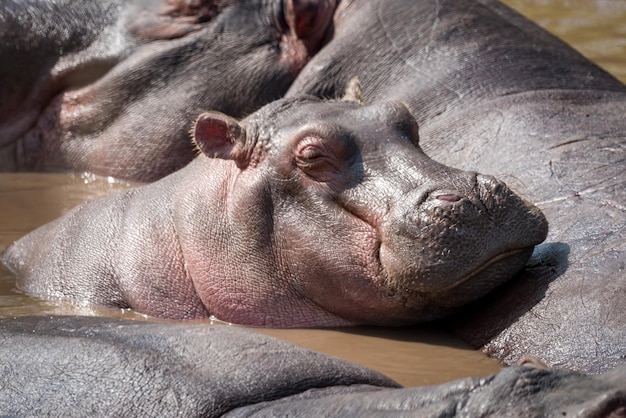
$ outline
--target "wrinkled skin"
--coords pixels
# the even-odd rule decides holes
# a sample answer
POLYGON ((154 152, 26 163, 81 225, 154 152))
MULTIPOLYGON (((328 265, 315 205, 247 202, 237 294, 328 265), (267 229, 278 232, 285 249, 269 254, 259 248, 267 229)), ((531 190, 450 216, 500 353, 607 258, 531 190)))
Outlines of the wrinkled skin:
POLYGON ((190 122, 206 109, 222 111, 236 117, 243 116, 282 96, 307 60, 320 46, 332 16, 334 0, 314 2, 299 0, 245 0, 234 1, 202 0, 191 2, 170 0, 166 6, 159 0, 128 1, 116 0, 97 1, 3 0, 0 4, 0 111, 0 171, 55 170, 91 171, 97 174, 144 181, 158 179, 182 167, 195 157, 189 138, 190 122))
MULTIPOLYGON (((470 341, 511 364, 520 354, 532 353, 555 365, 564 365, 590 371, 606 370, 626 359, 623 303, 625 208, 624 184, 625 86, 560 41, 495 1, 369 1, 357 0, 340 2, 325 36, 326 46, 308 63, 288 93, 296 96, 306 92, 332 98, 355 75, 362 80, 369 103, 391 99, 406 102, 422 128, 422 144, 428 154, 449 165, 501 175, 542 207, 552 225, 548 242, 538 248, 525 272, 490 301, 471 308, 455 326, 470 341)), ((182 162, 168 166, 163 161, 148 168, 152 174, 139 176, 147 180, 179 166, 182 162)), ((157 134, 141 144, 145 152, 167 136, 157 134)), ((165 151, 170 162, 175 154, 167 141, 156 146, 157 152, 165 151)), ((114 175, 130 177, 122 172, 139 157, 132 154, 114 175)), ((235 89, 222 99, 229 100, 246 92, 235 89)), ((149 123, 141 123, 142 129, 156 129, 151 116, 149 123)), ((153 155, 143 160, 159 162, 153 155)), ((33 72, 14 70, 22 76, 33 72)), ((136 123, 128 131, 136 135, 136 123)), ((106 146, 109 154, 118 148, 106 146)), ((101 18, 113 14, 94 13, 101 18)), ((118 165, 107 160, 107 167, 118 165)))
POLYGON ((154 316, 183 319, 213 317, 229 322, 263 326, 332 326, 362 324, 399 325, 439 318, 480 297, 521 269, 535 246, 545 238, 548 227, 542 214, 492 177, 452 169, 432 161, 419 149, 417 125, 405 106, 395 101, 366 106, 347 100, 323 101, 310 96, 273 102, 241 122, 215 111, 201 115, 195 125, 195 142, 201 154, 192 164, 160 181, 107 199, 89 202, 11 245, 3 255, 4 261, 18 276, 18 287, 34 295, 133 309, 154 316))
POLYGON ((497 293, 462 314, 453 327, 469 341, 510 364, 525 353, 539 356, 550 364, 597 372, 625 363, 626 355, 625 269, 626 251, 626 163, 626 87, 562 42, 499 3, 488 0, 358 1, 342 2, 335 16, 333 39, 307 65, 292 86, 287 96, 308 93, 332 97, 353 75, 360 78, 366 103, 397 99, 406 102, 420 125, 421 143, 425 152, 438 161, 451 166, 500 175, 543 209, 551 226, 547 242, 537 248, 524 272, 497 293))
POLYGON ((395 382, 371 370, 281 341, 235 327, 200 324, 160 324, 96 317, 23 317, 13 320, 0 318, 0 352, 3 358, 0 375, 0 415, 5 416, 160 416, 215 417, 240 406, 277 399, 314 388, 343 388, 348 391, 351 386, 372 385, 367 387, 374 391, 379 387, 398 387, 395 382))
POLYGON ((435 386, 397 389, 380 389, 367 391, 364 387, 360 393, 349 393, 344 389, 312 391, 276 400, 240 408, 228 413, 224 417, 277 416, 354 417, 372 416, 436 418, 471 417, 509 417, 513 418, 542 417, 626 418, 626 365, 609 372, 593 377, 566 370, 550 370, 527 367, 511 367, 495 375, 484 378, 469 378, 435 386))
POLYGON ((159 324, 94 317, 25 317, 0 320, 0 355, 4 360, 0 369, 0 413, 4 416, 159 416, 214 417, 285 416, 352 417, 375 416, 468 417, 622 417, 626 416, 626 367, 602 375, 588 376, 568 371, 518 367, 509 368, 496 375, 483 378, 470 378, 430 387, 401 388, 394 382, 368 369, 239 328, 198 324, 159 324))

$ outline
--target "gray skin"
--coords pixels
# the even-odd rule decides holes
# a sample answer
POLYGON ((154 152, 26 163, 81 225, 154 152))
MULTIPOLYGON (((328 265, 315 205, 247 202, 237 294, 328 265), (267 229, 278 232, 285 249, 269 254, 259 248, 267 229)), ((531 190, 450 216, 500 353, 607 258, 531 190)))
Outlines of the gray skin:
MULTIPOLYGON (((389 101, 367 107, 349 100, 322 101, 312 96, 276 101, 240 122, 218 112, 203 113, 196 121, 194 139, 201 154, 189 166, 159 181, 110 198, 89 202, 22 238, 7 249, 2 259, 17 275, 18 287, 34 295, 133 309, 153 316, 183 319, 214 317, 227 322, 263 326, 340 326, 360 324, 398 325, 437 319, 486 294, 522 268, 535 247, 547 235, 547 223, 540 211, 511 192, 504 184, 491 177, 445 167, 428 158, 418 146, 417 124, 403 104, 389 101)), ((350 97, 358 96, 358 91, 349 90, 350 97)))
POLYGON ((335 16, 333 39, 306 65, 286 96, 306 93, 332 97, 353 75, 360 78, 366 103, 398 99, 405 102, 420 125, 421 145, 427 154, 445 165, 498 175, 542 208, 551 226, 547 242, 538 247, 523 273, 491 297, 466 310, 452 327, 469 342, 511 365, 520 355, 533 354, 553 365, 597 372, 625 363, 626 355, 626 288, 625 284, 626 237, 626 86, 560 41, 502 4, 488 0, 396 0, 342 1, 335 16))
POLYGON ((188 135, 189 122, 209 108, 241 117, 282 96, 310 56, 319 49, 335 5, 334 0, 242 0, 234 1, 202 0, 191 2, 180 0, 134 0, 73 1, 69 0, 3 0, 0 4, 0 109, 0 171, 52 171, 61 170, 90 171, 97 174, 150 182, 183 167, 195 157, 188 135))
POLYGON ((410 416, 446 418, 457 417, 622 417, 626 416, 626 367, 602 375, 586 376, 575 372, 527 367, 513 367, 486 378, 470 378, 430 387, 401 388, 393 381, 371 370, 237 327, 196 324, 162 324, 93 317, 24 317, 12 319, 0 319, 0 356, 3 360, 0 370, 0 416, 130 416, 189 417, 312 416, 321 417, 410 416))
POLYGON ((397 383, 372 370, 236 327, 201 324, 160 324, 109 318, 85 317, 22 317, 14 319, 0 319, 0 354, 3 359, 0 369, 0 415, 15 417, 31 416, 96 417, 171 417, 215 417, 240 406, 278 399, 315 388, 338 388, 349 394, 357 388, 375 390, 379 387, 398 387, 397 383))
MULTIPOLYGON (((547 214, 552 225, 549 242, 539 247, 525 272, 490 301, 471 308, 455 326, 465 338, 510 363, 521 354, 534 353, 550 363, 599 372, 624 361, 626 332, 622 304, 626 291, 623 285, 625 251, 623 239, 626 222, 624 189, 625 86, 561 42, 495 1, 390 1, 340 1, 332 25, 325 29, 308 19, 330 43, 307 65, 290 90, 290 96, 305 92, 331 97, 355 74, 364 82, 366 99, 372 102, 391 99, 406 102, 422 128, 422 143, 427 153, 445 164, 499 174, 537 202, 547 214)), ((103 99, 104 112, 91 112, 99 118, 106 118, 111 108, 124 108, 123 117, 151 102, 155 107, 139 118, 125 117, 128 135, 110 135, 110 140, 143 138, 139 148, 149 157, 134 154, 138 148, 122 146, 121 154, 107 159, 120 149, 116 142, 103 141, 95 154, 90 154, 91 144, 73 155, 89 154, 88 164, 107 161, 99 167, 83 166, 102 173, 112 167, 116 176, 129 177, 125 170, 141 160, 139 178, 149 179, 182 165, 185 159, 169 164, 180 155, 167 138, 182 138, 187 125, 168 136, 151 132, 163 128, 152 122, 170 120, 173 95, 167 96, 167 110, 161 106, 159 89, 171 84, 195 92, 202 89, 185 74, 150 84, 144 80, 161 80, 162 66, 145 65, 134 68, 141 70, 143 83, 125 82, 123 75, 93 85, 113 87, 90 97, 103 99), (123 93, 137 89, 149 91, 136 106, 123 106, 130 99, 123 93), (111 97, 120 99, 115 106, 105 107, 111 97), (160 153, 169 157, 164 161, 154 157, 160 153)), ((200 13, 175 3, 172 11, 161 18, 154 14, 143 22, 162 20, 150 36, 150 26, 137 24, 144 36, 120 35, 121 45, 140 43, 164 45, 170 31, 193 34, 194 20, 175 16, 200 13)), ((78 37, 68 37, 86 51, 108 45, 105 35, 85 35, 95 28, 117 23, 118 13, 103 13, 99 1, 90 22, 74 23, 78 37)), ((238 83, 253 82, 224 91, 222 78, 212 87, 222 92, 219 103, 227 102, 257 88, 260 75, 237 78, 238 83)), ((107 58, 94 63, 83 77, 79 64, 70 84, 86 85, 107 71, 107 58)), ((29 31, 27 42, 55 41, 43 51, 58 51, 58 42, 70 42, 46 31, 29 31), (35 33, 47 34, 33 41, 35 33)), ((2 69, 13 80, 27 79, 35 62, 28 55, 20 65, 2 69)), ((55 68, 57 53, 43 52, 51 61, 45 69, 69 67, 80 58, 55 68)), ((23 97, 27 92, 2 89, 2 97, 23 97)), ((69 11, 67 3, 63 12, 73 23, 78 13, 69 11)), ((21 144, 23 149, 37 149, 37 140, 21 144)), ((15 59, 6 41, 1 54, 15 59)), ((224 111, 235 114, 245 98, 224 111)), ((82 129, 101 126, 88 118, 82 129)), ((250 70, 249 64, 233 66, 233 71, 250 70)), ((44 23, 51 17, 64 15, 46 11, 44 23)), ((186 140, 177 142, 189 156, 186 140)), ((30 48, 36 59, 40 48, 30 48)), ((124 28, 117 33, 127 34, 134 31, 124 28)), ((123 51, 141 51, 123 46, 123 51)), ((4 119, 8 110, 1 106, 4 119)), ((175 66, 164 66, 176 73, 175 66)))
POLYGON ((534 417, 549 418, 575 417, 586 418, 626 418, 626 365, 603 374, 590 376, 567 370, 557 369, 541 369, 525 366, 508 368, 495 375, 484 378, 468 378, 436 386, 395 389, 375 389, 359 388, 353 393, 346 393, 345 388, 327 388, 320 390, 312 390, 280 399, 238 408, 223 417, 278 417, 283 416, 324 417, 363 417, 367 416, 441 418, 465 417, 522 418, 534 417))

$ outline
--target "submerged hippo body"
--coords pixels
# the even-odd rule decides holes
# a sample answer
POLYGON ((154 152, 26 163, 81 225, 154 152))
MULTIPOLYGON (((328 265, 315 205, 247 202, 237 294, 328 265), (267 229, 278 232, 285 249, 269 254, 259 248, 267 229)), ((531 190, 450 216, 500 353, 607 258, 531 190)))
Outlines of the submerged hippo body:
POLYGON ((559 40, 495 0, 357 1, 341 3, 334 18, 334 37, 305 67, 286 95, 312 94, 331 97, 352 76, 360 77, 366 102, 400 100, 406 103, 420 125, 421 144, 425 152, 435 160, 454 167, 490 173, 505 178, 546 213, 550 227, 548 242, 538 247, 523 274, 486 301, 464 313, 455 327, 463 337, 510 364, 525 353, 539 356, 550 364, 597 372, 623 363, 626 356, 626 268, 626 164, 626 86, 559 40))
POLYGON ((438 318, 483 295, 524 266, 534 246, 544 239, 548 227, 542 214, 493 178, 442 166, 428 158, 418 147, 417 124, 402 104, 393 101, 365 107, 351 101, 323 102, 312 97, 279 100, 240 122, 220 113, 204 113, 195 124, 195 141, 202 154, 192 164, 160 181, 111 198, 90 202, 13 244, 4 255, 4 262, 17 273, 19 287, 33 294, 135 309, 154 316, 188 319, 212 316, 233 323, 273 326, 328 326, 362 324, 405 324, 438 318))
POLYGON ((221 111, 237 117, 243 116, 282 96, 310 55, 316 51, 332 17, 334 1, 305 2, 287 0, 195 1, 169 0, 167 7, 162 0, 49 1, 45 0, 3 0, 0 9, 0 171, 56 170, 90 171, 98 174, 145 181, 158 179, 180 168, 196 156, 188 140, 189 123, 201 112, 208 109, 221 111))

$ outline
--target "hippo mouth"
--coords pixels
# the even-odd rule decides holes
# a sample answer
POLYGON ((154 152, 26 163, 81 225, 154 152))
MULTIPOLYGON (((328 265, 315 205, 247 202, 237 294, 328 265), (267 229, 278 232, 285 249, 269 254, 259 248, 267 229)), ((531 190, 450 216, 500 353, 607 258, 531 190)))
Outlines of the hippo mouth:
MULTIPOLYGON (((446 279, 442 285, 428 290, 421 290, 411 285, 407 286, 400 283, 408 280, 399 278, 387 278, 389 286, 394 289, 389 295, 397 303, 404 307, 403 314, 395 318, 396 323, 410 323, 437 320, 454 313, 464 306, 484 297, 498 287, 502 285, 522 270, 533 252, 534 246, 504 251, 490 258, 468 273, 455 280, 446 279)), ((423 275, 413 272, 413 279, 408 281, 414 283, 424 280, 423 275)))
MULTIPOLYGON (((438 319, 457 311, 462 307, 483 297, 512 278, 522 270, 533 252, 533 247, 504 252, 492 258, 476 269, 450 285, 442 288, 439 291, 423 296, 429 307, 427 315, 432 319, 438 319)), ((424 312, 419 312, 422 317, 424 312)))
MULTIPOLYGON (((147 65, 152 59, 157 59, 167 46, 144 45, 133 49, 132 54, 127 56, 116 54, 106 58, 68 66, 61 71, 57 71, 34 87, 19 109, 27 109, 11 119, 0 128, 0 137, 8 139, 1 154, 10 155, 12 170, 60 170, 89 171, 97 174, 142 181, 152 181, 185 165, 195 156, 191 142, 187 140, 187 126, 162 123, 158 125, 165 133, 158 137, 162 146, 146 147, 139 158, 134 158, 139 154, 132 150, 140 146, 145 136, 155 137, 135 127, 138 119, 163 110, 151 108, 157 101, 151 99, 150 85, 142 87, 132 85, 136 77, 151 78, 137 68, 155 72, 159 65, 147 65), (128 136, 127 132, 137 132, 138 135, 128 136), (131 150, 125 153, 119 150, 131 150)), ((187 110, 176 103, 171 106, 177 111, 187 110)), ((156 124, 149 129, 157 130, 156 124)))
POLYGON ((104 49, 100 40, 85 49, 63 57, 46 73, 42 73, 20 100, 19 105, 0 125, 0 148, 14 148, 18 169, 40 169, 44 166, 53 165, 54 151, 63 141, 98 136, 125 114, 131 104, 128 100, 139 100, 148 94, 146 88, 141 88, 141 80, 156 79, 161 63, 172 49, 186 41, 178 39, 170 43, 144 43, 134 44, 109 42, 104 49))
POLYGON ((71 92, 76 92, 86 89, 102 80, 121 62, 121 58, 111 57, 110 58, 81 62, 74 66, 68 67, 36 83, 15 113, 3 125, 0 129, 0 147, 6 147, 12 144, 17 144, 16 153, 18 167, 29 167, 36 166, 43 148, 47 143, 60 141, 59 120, 67 119, 71 114, 74 118, 79 115, 72 106, 72 100, 67 100, 66 95, 71 92))
MULTIPOLYGON (((89 44, 82 45, 81 49, 70 49, 49 68, 42 67, 35 70, 41 72, 30 84, 30 89, 23 96, 14 98, 18 104, 10 114, 0 116, 5 118, 0 127, 0 148, 18 144, 17 155, 19 159, 26 159, 25 164, 32 163, 34 151, 40 151, 35 143, 36 137, 41 136, 47 141, 57 141, 61 139, 56 126, 56 119, 68 119, 74 121, 84 119, 81 115, 91 103, 102 101, 102 91, 114 91, 120 79, 135 75, 138 60, 133 60, 135 55, 143 56, 144 60, 157 54, 161 48, 156 48, 146 43, 147 38, 143 38, 136 28, 152 28, 157 32, 164 25, 158 25, 160 18, 167 22, 169 17, 160 12, 155 16, 143 9, 138 13, 130 13, 125 17, 118 16, 116 11, 105 10, 112 13, 102 25, 102 33, 89 44), (134 40, 121 42, 116 32, 127 21, 131 22, 128 36, 134 40), (83 105, 84 109, 77 109, 76 104, 83 105)), ((170 32, 158 39, 173 39, 198 30, 200 26, 189 23, 184 25, 176 25, 181 29, 178 33, 170 32)), ((207 15, 201 21, 209 21, 211 16, 207 15)), ((110 106, 116 108, 122 106, 110 106)))
MULTIPOLYGON (((471 281, 482 284, 486 281, 491 281, 496 282, 496 285, 502 281, 500 277, 494 277, 499 267, 505 264, 507 267, 507 276, 511 274, 512 264, 519 264, 515 261, 523 259, 522 268, 532 253, 532 247, 530 248, 523 248, 511 250, 501 253, 491 258, 471 272, 452 283, 439 289, 438 293, 444 294, 455 290, 471 281)), ((484 286, 491 288, 492 286, 484 286)))
POLYGON ((412 310, 419 306, 420 316, 424 316, 424 302, 428 307, 427 316, 433 315, 433 319, 441 317, 462 306, 484 296, 492 290, 505 282, 522 270, 534 250, 534 246, 524 247, 508 250, 499 253, 483 262, 472 270, 455 279, 453 269, 450 269, 444 277, 439 270, 434 276, 432 272, 424 271, 414 271, 401 277, 394 277, 395 263, 394 257, 385 254, 384 245, 379 248, 379 260, 381 268, 386 272, 387 282, 396 290, 392 293, 405 299, 404 305, 412 310), (424 282, 431 283, 427 288, 420 288, 424 282), (400 283, 412 283, 408 287, 400 283), (443 312, 437 313, 441 308, 445 308, 443 312))

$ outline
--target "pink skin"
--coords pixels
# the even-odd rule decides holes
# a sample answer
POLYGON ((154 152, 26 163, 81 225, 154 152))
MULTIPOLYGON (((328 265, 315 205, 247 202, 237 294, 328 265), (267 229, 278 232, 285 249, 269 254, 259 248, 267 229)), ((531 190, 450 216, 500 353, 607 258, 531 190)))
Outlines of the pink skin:
POLYGON ((403 104, 388 102, 367 106, 347 101, 324 102, 310 97, 276 101, 241 122, 218 112, 203 113, 195 124, 194 141, 201 154, 190 165, 158 182, 100 201, 90 202, 12 245, 3 260, 17 273, 19 287, 33 294, 135 309, 148 315, 181 319, 204 318, 211 315, 228 322, 251 325, 282 327, 344 326, 359 324, 396 325, 436 319, 479 297, 521 269, 535 245, 544 240, 548 226, 540 212, 492 178, 445 167, 428 158, 418 147, 417 124, 403 104))
MULTIPOLYGON (((331 326, 353 325, 358 322, 346 318, 357 316, 358 312, 346 313, 357 307, 359 311, 368 306, 380 312, 385 300, 376 254, 379 244, 375 229, 367 223, 337 208, 328 214, 339 227, 332 235, 325 237, 327 248, 320 253, 314 244, 312 249, 307 243, 320 238, 308 236, 297 226, 309 222, 307 214, 286 203, 283 213, 273 207, 273 232, 267 235, 264 224, 255 229, 250 220, 257 217, 263 222, 268 222, 266 208, 260 205, 258 192, 266 185, 263 160, 267 157, 260 142, 251 150, 242 143, 227 140, 242 133, 234 120, 214 114, 204 114, 197 121, 195 131, 196 143, 205 154, 235 160, 236 166, 220 160, 207 161, 199 157, 192 178, 211 178, 210 184, 183 180, 175 208, 175 219, 185 220, 176 226, 188 272, 204 305, 212 307, 211 312, 216 317, 229 322, 271 326, 310 326, 321 323, 331 326), (250 299, 250 277, 256 277, 255 297, 250 299), (339 315, 325 308, 329 305, 346 306, 339 315), (210 242, 210 247, 198 243, 198 236, 210 242), (349 266, 342 271, 337 269, 337 265, 349 266), (202 200, 188 197, 202 195, 202 200), (345 280, 336 281, 339 273, 345 280), (267 246, 259 246, 258 242, 266 242, 267 246), (190 218, 203 222, 189 222, 190 218), (303 265, 303 258, 311 262, 303 265), (283 322, 289 316, 289 324, 283 322)), ((331 165, 337 161, 317 161, 324 146, 323 139, 315 136, 302 137, 301 132, 294 147, 294 161, 280 156, 274 169, 285 177, 295 174, 310 187, 341 187, 344 179, 331 165)))

